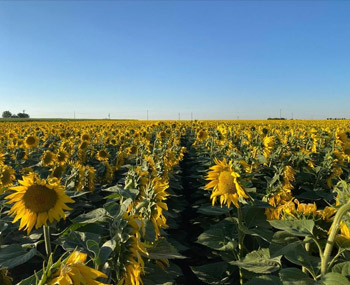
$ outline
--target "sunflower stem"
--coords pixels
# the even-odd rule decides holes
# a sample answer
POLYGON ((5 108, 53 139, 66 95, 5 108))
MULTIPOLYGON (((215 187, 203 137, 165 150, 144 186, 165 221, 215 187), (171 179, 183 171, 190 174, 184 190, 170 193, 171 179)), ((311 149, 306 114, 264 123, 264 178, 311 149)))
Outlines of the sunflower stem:
POLYGON ((331 226, 331 229, 327 242, 323 255, 321 259, 321 276, 323 276, 327 273, 328 263, 333 247, 335 238, 337 233, 338 233, 340 221, 345 213, 350 210, 350 201, 349 201, 339 209, 336 214, 334 218, 333 222, 331 226))
MULTIPOLYGON (((243 219, 242 212, 240 207, 237 208, 238 218, 238 224, 239 222, 238 231, 238 259, 240 260, 242 259, 243 251, 243 246, 244 234, 241 229, 243 221, 243 219)), ((240 284, 243 285, 243 274, 242 269, 239 265, 239 270, 240 284)))
MULTIPOLYGON (((304 240, 306 242, 305 244, 305 248, 306 252, 308 252, 309 254, 310 248, 310 242, 309 242, 311 238, 307 236, 304 240)), ((307 275, 307 268, 303 266, 302 267, 302 272, 306 273, 307 275)))
POLYGON ((51 249, 50 236, 49 226, 43 225, 43 229, 45 245, 45 248, 47 256, 49 257, 51 253, 51 249))

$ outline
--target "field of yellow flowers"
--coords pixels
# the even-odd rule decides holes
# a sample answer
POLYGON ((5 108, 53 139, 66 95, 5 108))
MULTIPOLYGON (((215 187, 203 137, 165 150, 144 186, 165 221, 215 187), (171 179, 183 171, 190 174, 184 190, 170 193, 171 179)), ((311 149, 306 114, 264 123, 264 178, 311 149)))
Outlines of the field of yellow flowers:
POLYGON ((0 284, 40 285, 49 284, 116 284, 120 285, 191 284, 350 284, 350 121, 111 121, 106 121, 0 122, 0 192, 1 196, 0 243, 0 284))

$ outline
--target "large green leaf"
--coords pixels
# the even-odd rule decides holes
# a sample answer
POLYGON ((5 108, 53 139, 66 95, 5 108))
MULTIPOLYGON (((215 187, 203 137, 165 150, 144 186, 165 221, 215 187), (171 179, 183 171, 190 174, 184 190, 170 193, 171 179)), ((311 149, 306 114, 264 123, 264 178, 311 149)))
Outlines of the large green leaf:
POLYGON ((213 249, 222 251, 233 250, 237 247, 237 240, 236 242, 237 234, 236 227, 237 227, 236 223, 230 218, 226 218, 217 224, 213 225, 207 230, 201 234, 198 238, 197 243, 201 244, 213 249))
POLYGON ((332 272, 339 273, 344 276, 350 277, 350 261, 345 262, 339 263, 333 266, 332 271, 332 272))
POLYGON ((12 245, 7 245, 1 246, 0 251, 0 269, 4 269, 5 268, 10 269, 27 262, 28 261, 37 254, 37 249, 35 248, 28 249, 23 247, 19 244, 10 244, 12 245))
POLYGON ((272 275, 263 275, 252 278, 247 282, 243 284, 247 285, 282 285, 282 284, 281 280, 277 277, 272 275))
POLYGON ((319 270, 320 262, 320 258, 310 255, 306 250, 303 243, 300 241, 291 241, 290 243, 282 244, 275 243, 271 243, 270 248, 271 256, 278 256, 282 255, 289 261, 297 265, 306 267, 308 269, 312 272, 316 272, 319 270))
POLYGON ((226 207, 213 206, 209 205, 203 205, 198 209, 198 213, 210 216, 220 216, 229 214, 229 209, 226 207))
POLYGON ((154 247, 148 249, 149 257, 151 259, 164 259, 162 258, 171 259, 181 259, 186 258, 178 252, 176 248, 169 243, 165 238, 161 238, 156 242, 154 247))
POLYGON ((319 285, 349 285, 350 283, 348 279, 344 276, 339 273, 331 272, 329 273, 328 273, 319 280, 316 284, 319 285))
POLYGON ((238 261, 234 261, 230 262, 230 264, 239 266, 240 267, 244 269, 255 273, 264 274, 268 274, 276 271, 280 269, 281 265, 281 256, 271 258, 270 255, 269 249, 265 248, 259 250, 253 251, 247 254, 242 260, 238 261))
POLYGON ((173 285, 177 284, 175 281, 176 278, 182 274, 181 269, 176 265, 171 262, 170 261, 170 266, 163 269, 156 265, 151 263, 146 263, 145 266, 145 270, 146 274, 145 275, 142 279, 144 285, 173 285))
POLYGON ((223 281, 224 275, 224 274, 228 266, 229 265, 225 262, 218 262, 214 263, 208 264, 200 266, 192 267, 191 268, 193 272, 194 272, 198 279, 208 284, 223 284, 222 279, 223 281))
POLYGON ((287 232, 296 236, 305 236, 312 235, 313 233, 313 229, 315 224, 313 220, 295 220, 291 221, 287 220, 269 220, 268 222, 274 227, 278 229, 283 230, 287 232))
POLYGON ((91 250, 88 249, 87 241, 91 240, 96 242, 98 245, 100 241, 100 237, 98 234, 82 232, 72 231, 67 235, 59 238, 55 241, 58 243, 67 251, 72 251, 77 248, 79 250, 87 253, 91 250))
POLYGON ((116 242, 113 240, 109 240, 105 242, 100 250, 99 257, 99 261, 100 265, 103 265, 108 259, 113 252, 116 246, 116 242))
POLYGON ((283 282, 283 285, 310 285, 315 283, 315 281, 308 276, 299 269, 290 267, 292 268, 288 268, 282 269, 279 273, 280 278, 283 282))
POLYGON ((98 208, 94 210, 85 214, 80 215, 71 221, 74 223, 85 224, 98 222, 102 222, 105 220, 107 213, 107 211, 103 208, 98 208))

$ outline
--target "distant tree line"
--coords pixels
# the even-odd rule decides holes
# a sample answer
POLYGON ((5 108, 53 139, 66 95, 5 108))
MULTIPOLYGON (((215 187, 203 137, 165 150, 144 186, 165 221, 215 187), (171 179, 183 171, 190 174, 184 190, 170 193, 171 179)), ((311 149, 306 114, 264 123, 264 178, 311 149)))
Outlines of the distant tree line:
POLYGON ((283 118, 279 117, 273 118, 270 117, 266 119, 269 120, 286 120, 286 118, 281 117, 283 118))
POLYGON ((327 118, 327 120, 348 120, 345 118, 327 118))
POLYGON ((30 117, 29 114, 25 113, 25 112, 24 110, 21 114, 21 112, 17 114, 13 114, 9 111, 4 111, 2 114, 2 118, 28 118, 30 117))

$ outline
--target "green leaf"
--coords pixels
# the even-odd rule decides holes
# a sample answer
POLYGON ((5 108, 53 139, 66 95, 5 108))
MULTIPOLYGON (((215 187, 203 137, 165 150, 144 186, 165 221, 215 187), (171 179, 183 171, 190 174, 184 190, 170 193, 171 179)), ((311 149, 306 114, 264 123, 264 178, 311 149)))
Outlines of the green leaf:
POLYGON ((79 216, 72 220, 73 223, 81 223, 85 224, 98 222, 102 222, 105 220, 107 213, 107 211, 103 208, 99 208, 87 213, 79 215, 79 216))
POLYGON ((99 260, 100 264, 98 265, 102 265, 105 264, 110 256, 113 252, 116 246, 116 241, 112 240, 107 240, 103 245, 100 251, 99 260))
POLYGON ((299 240, 300 241, 289 242, 291 243, 283 244, 271 243, 270 248, 271 256, 277 256, 282 255, 289 261, 297 265, 306 267, 306 268, 315 273, 319 268, 320 262, 320 258, 315 256, 310 255, 306 250, 303 243, 299 240))
POLYGON ((179 253, 178 252, 175 247, 170 244, 165 238, 161 238, 156 242, 154 247, 148 249, 149 257, 151 259, 164 259, 162 258, 171 259, 181 259, 185 258, 184 256, 179 253))
POLYGON ((345 262, 339 263, 332 267, 332 272, 338 273, 344 276, 350 277, 350 261, 345 262))
POLYGON ((34 274, 29 277, 22 280, 18 283, 16 284, 19 285, 36 285, 36 275, 39 279, 39 281, 42 276, 43 272, 42 268, 40 271, 36 272, 36 274, 37 275, 34 274))
POLYGON ((197 243, 201 244, 213 249, 223 251, 232 250, 237 247, 237 243, 236 239, 237 237, 236 224, 231 218, 227 218, 212 226, 198 237, 197 243))
POLYGON ((341 285, 349 285, 350 283, 348 279, 344 276, 339 273, 331 272, 323 276, 316 284, 321 285, 341 285))
POLYGON ((88 253, 89 251, 87 244, 87 241, 92 240, 98 243, 98 245, 100 241, 100 237, 98 234, 88 233, 83 232, 71 231, 69 235, 58 238, 56 241, 58 243, 67 251, 72 251, 76 248, 81 251, 88 253))
POLYGON ((315 224, 313 220, 295 220, 291 221, 283 220, 269 220, 268 222, 274 227, 278 229, 283 230, 287 232, 296 236, 305 236, 312 235, 313 233, 313 229, 315 224))
POLYGON ((170 261, 170 266, 163 269, 156 265, 151 263, 146 263, 145 266, 145 270, 146 274, 145 275, 142 279, 144 285, 170 285, 177 284, 174 280, 179 276, 182 274, 181 269, 176 265, 171 262, 170 261))
POLYGON ((213 206, 209 205, 211 206, 202 206, 198 209, 198 213, 210 216, 215 216, 228 215, 229 213, 229 209, 226 207, 222 208, 218 206, 213 206))
POLYGON ((33 257, 35 256, 37 252, 37 248, 33 248, 28 251, 27 249, 23 247, 19 244, 11 244, 13 245, 9 245, 1 246, 0 251, 0 269, 10 269, 27 262, 28 261, 33 257))
POLYGON ((259 250, 250 252, 240 261, 234 261, 230 262, 230 264, 239 266, 240 267, 244 269, 255 273, 264 274, 268 274, 276 271, 280 269, 281 265, 281 256, 272 258, 270 256, 269 249, 265 248, 259 250))
POLYGON ((282 285, 282 284, 281 280, 277 277, 272 275, 260 275, 262 276, 255 277, 250 280, 249 281, 244 284, 246 285, 282 285))
POLYGON ((222 284, 222 280, 224 276, 223 276, 228 266, 229 265, 225 262, 216 262, 218 263, 213 263, 200 266, 192 267, 191 268, 194 273, 197 277, 200 280, 208 284, 222 284))
POLYGON ((287 269, 282 269, 279 273, 280 278, 283 282, 283 285, 308 285, 315 284, 315 281, 308 276, 299 269, 295 268, 285 268, 287 269))
POLYGON ((98 259, 100 250, 99 242, 98 244, 96 241, 92 240, 87 240, 86 243, 88 250, 92 252, 93 253, 94 253, 95 260, 96 259, 98 259))

